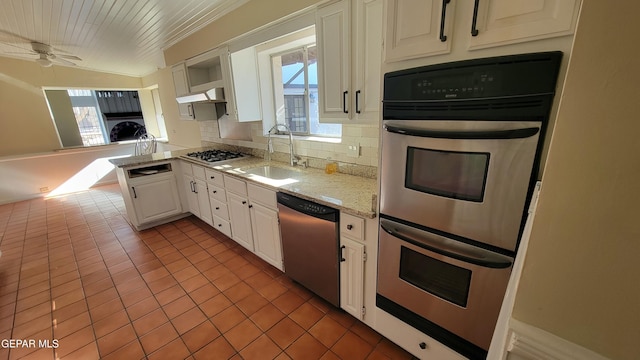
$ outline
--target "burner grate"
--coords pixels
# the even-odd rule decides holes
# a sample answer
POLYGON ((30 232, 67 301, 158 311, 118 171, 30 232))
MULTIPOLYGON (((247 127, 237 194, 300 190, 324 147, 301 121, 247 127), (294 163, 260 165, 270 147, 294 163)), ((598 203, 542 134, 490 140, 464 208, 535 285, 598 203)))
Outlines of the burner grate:
POLYGON ((188 157, 197 159, 209 163, 222 161, 240 158, 244 157, 245 155, 239 152, 226 151, 222 150, 207 150, 203 151, 186 153, 188 157))

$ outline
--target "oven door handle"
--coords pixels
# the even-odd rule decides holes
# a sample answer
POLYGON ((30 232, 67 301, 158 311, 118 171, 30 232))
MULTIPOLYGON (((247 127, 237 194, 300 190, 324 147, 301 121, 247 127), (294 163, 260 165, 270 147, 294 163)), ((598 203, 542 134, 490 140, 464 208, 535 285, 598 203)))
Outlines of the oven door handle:
POLYGON ((498 130, 486 131, 451 131, 429 130, 407 128, 386 124, 384 127, 386 131, 399 134, 412 136, 433 138, 456 139, 476 139, 480 140, 491 139, 516 139, 527 138, 535 135, 541 130, 537 127, 533 127, 517 129, 498 130))
POLYGON ((510 257, 480 248, 422 230, 413 228, 387 219, 380 219, 380 225, 383 230, 391 235, 420 247, 448 257, 453 258, 469 263, 489 268, 501 269, 510 267, 514 261, 510 257))

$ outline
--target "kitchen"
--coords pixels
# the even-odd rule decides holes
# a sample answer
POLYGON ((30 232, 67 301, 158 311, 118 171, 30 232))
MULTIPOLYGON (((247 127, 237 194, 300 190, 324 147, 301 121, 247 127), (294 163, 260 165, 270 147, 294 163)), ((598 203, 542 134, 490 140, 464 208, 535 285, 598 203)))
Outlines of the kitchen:
MULTIPOLYGON (((625 138, 638 126, 629 122, 634 117, 622 101, 628 95, 631 102, 638 91, 625 82, 630 76, 616 72, 616 67, 632 69, 627 44, 632 42, 637 31, 631 21, 623 21, 625 16, 634 13, 633 4, 611 9, 585 0, 571 53, 571 60, 554 131, 553 144, 549 146, 542 191, 528 255, 514 311, 514 318, 611 358, 633 358, 633 343, 637 329, 637 289, 624 290, 621 284, 633 282, 633 249, 623 239, 638 234, 631 221, 633 197, 638 192, 633 185, 638 171, 624 163, 638 163, 631 146, 632 140, 625 138), (604 237, 610 242, 603 249, 601 241, 604 237), (624 90, 614 94, 606 90, 611 88, 624 90), (607 34, 615 33, 617 37, 614 41, 607 34), (613 299, 604 294, 620 294, 613 299), (586 95, 584 89, 589 89, 593 97, 586 95), (600 54, 605 47, 608 54, 600 54), (594 265, 592 258, 600 259, 594 265), (605 126, 601 121, 609 118, 605 126), (566 202, 556 203, 564 198, 566 202)), ((2 83, 3 137, 2 146, 18 143, 25 147, 20 153, 5 147, 1 153, 8 155, 47 151, 58 146, 47 138, 47 132, 33 133, 33 127, 50 128, 48 114, 41 98, 35 97, 5 76, 2 83), (29 99, 34 105, 17 107, 11 103, 24 104, 29 99), (26 96, 18 102, 11 93, 26 96)), ((205 51, 245 31, 231 26, 233 20, 221 18, 222 24, 235 34, 210 36, 206 40, 198 39, 195 45, 181 44, 167 51, 167 63, 171 64, 205 51)), ((200 146, 200 123, 166 119, 171 143, 188 148, 200 146)), ((248 13, 262 13, 264 17, 242 27, 255 28, 306 6, 282 3, 280 7, 249 3, 248 13)), ((157 83, 159 88, 173 89, 171 73, 166 69, 138 81, 134 87, 157 83)), ((38 68, 2 58, 3 69, 9 68, 13 77, 32 83, 27 73, 38 68)), ((178 113, 174 94, 160 92, 164 113, 178 113)), ((406 68, 425 63, 413 60, 396 66, 406 68)), ((428 61, 445 62, 446 55, 428 61)), ((59 85, 74 86, 59 79, 59 85)), ((77 80, 76 85, 92 86, 77 80)), ((98 81, 94 86, 109 86, 98 81)), ((397 70, 389 66, 384 71, 397 70)), ((13 184, 11 178, 6 182, 2 184, 13 184)), ((455 12, 463 8, 461 2, 455 12)), ((370 132, 366 126, 361 131, 370 132)))

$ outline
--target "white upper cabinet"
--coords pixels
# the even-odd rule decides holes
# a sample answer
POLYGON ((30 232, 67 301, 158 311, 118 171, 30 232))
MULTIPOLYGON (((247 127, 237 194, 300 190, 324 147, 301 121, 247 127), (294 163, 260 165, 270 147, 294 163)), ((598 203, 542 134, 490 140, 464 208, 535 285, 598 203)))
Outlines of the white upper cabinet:
POLYGON ((382 50, 383 28, 383 0, 355 0, 354 4, 355 12, 355 23, 353 29, 355 44, 355 52, 353 56, 353 72, 355 77, 353 97, 354 111, 353 116, 355 120, 363 120, 377 122, 379 118, 380 102, 382 50))
POLYGON ((350 87, 350 6, 349 0, 344 0, 318 9, 316 15, 316 37, 318 52, 318 77, 320 122, 327 118, 349 119, 349 106, 348 99, 350 87))
POLYGON ((385 62, 391 62, 451 53, 455 49, 471 50, 499 46, 572 34, 575 28, 580 4, 580 0, 480 0, 460 2, 449 0, 385 0, 386 21, 385 44, 385 62), (452 46, 453 42, 464 42, 459 46, 452 46))
POLYGON ((189 87, 187 77, 185 64, 183 63, 172 66, 172 73, 174 85, 176 96, 181 96, 189 94, 189 87))
POLYGON ((451 49, 451 34, 453 26, 455 6, 455 1, 439 0, 386 0, 386 19, 387 23, 385 41, 385 61, 390 62, 410 59, 420 57, 449 53, 451 49))
POLYGON ((316 15, 316 34, 318 49, 318 78, 320 122, 347 123, 361 120, 366 121, 377 121, 380 104, 380 68, 382 55, 383 0, 343 0, 318 9, 316 15))
MULTIPOLYGON (((172 67, 172 74, 176 96, 183 96, 189 94, 189 87, 186 70, 186 66, 183 62, 172 67)), ((193 109, 191 104, 184 104, 178 103, 179 117, 182 120, 194 120, 194 116, 193 109)))
POLYGON ((224 87, 224 77, 222 65, 222 58, 225 54, 225 47, 221 47, 207 52, 189 59, 185 62, 188 76, 190 93, 195 93, 207 91, 213 88, 224 87))
POLYGON ((573 33, 577 19, 580 4, 580 0, 476 0, 477 15, 474 29, 477 30, 477 35, 471 37, 469 49, 474 49, 558 36, 568 35, 573 33))
POLYGON ((233 110, 229 110, 231 103, 227 97, 227 109, 230 114, 235 114, 235 119, 241 122, 250 121, 258 121, 262 120, 262 115, 259 78, 257 59, 255 48, 253 46, 231 53, 230 56, 231 79, 227 93, 232 94, 233 102, 233 110))

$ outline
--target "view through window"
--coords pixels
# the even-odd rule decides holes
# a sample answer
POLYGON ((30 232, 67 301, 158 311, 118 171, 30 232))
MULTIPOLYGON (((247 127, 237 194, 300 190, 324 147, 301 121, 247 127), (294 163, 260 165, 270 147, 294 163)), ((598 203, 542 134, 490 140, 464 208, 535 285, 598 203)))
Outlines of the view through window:
POLYGON ((274 82, 274 99, 276 111, 276 118, 279 123, 284 123, 289 126, 292 132, 299 135, 320 135, 337 137, 341 136, 341 124, 324 124, 319 122, 318 99, 317 54, 316 45, 309 45, 288 50, 271 56, 272 69, 274 82))
POLYGON ((102 118, 94 92, 90 90, 67 90, 69 95, 82 141, 84 146, 102 145, 108 143, 104 122, 102 118))
POLYGON ((140 136, 146 134, 145 122, 142 114, 138 91, 115 90, 66 89, 68 90, 49 90, 45 91, 58 133, 63 147, 94 146, 107 144, 136 139, 140 136))

